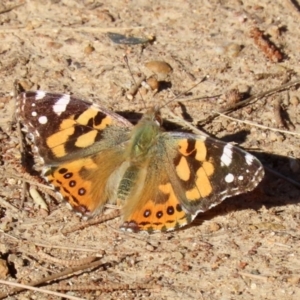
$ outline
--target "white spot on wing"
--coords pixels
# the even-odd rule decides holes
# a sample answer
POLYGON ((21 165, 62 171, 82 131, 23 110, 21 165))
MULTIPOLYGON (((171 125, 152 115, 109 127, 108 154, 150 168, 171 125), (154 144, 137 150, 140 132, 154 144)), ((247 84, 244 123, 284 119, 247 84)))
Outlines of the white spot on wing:
POLYGON ((36 95, 35 100, 40 100, 44 98, 46 94, 46 92, 44 91, 38 90, 37 92, 36 90, 36 95))
POLYGON ((238 175, 238 180, 242 181, 244 178, 241 174, 239 177, 238 175))
POLYGON ((34 117, 38 116, 37 115, 37 112, 35 111, 34 111, 30 114, 34 117))
POLYGON ((230 183, 234 181, 234 175, 230 173, 225 176, 225 181, 228 183, 230 183))
POLYGON ((232 147, 234 147, 230 144, 228 144, 224 147, 223 152, 223 153, 221 157, 221 165, 224 165, 229 166, 231 164, 232 160, 232 147))
POLYGON ((252 165, 254 158, 253 156, 248 153, 247 153, 245 157, 246 162, 248 165, 252 165))
POLYGON ((41 118, 40 116, 38 120, 40 124, 45 124, 49 121, 48 120, 46 116, 41 116, 41 118))
POLYGON ((66 109, 66 108, 70 101, 70 95, 65 94, 60 98, 58 99, 53 107, 53 111, 58 115, 61 115, 66 109))

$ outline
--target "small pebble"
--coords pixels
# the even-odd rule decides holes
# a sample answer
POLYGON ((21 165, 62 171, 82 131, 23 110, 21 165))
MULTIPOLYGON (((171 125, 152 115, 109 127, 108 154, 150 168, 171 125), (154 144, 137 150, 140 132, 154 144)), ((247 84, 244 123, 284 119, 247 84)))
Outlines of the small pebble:
POLYGON ((146 63, 145 62, 145 67, 149 69, 151 71, 158 76, 158 81, 161 81, 165 79, 168 75, 172 73, 173 70, 171 66, 167 63, 163 61, 150 61, 146 63))
POLYGON ((268 34, 274 39, 278 40, 281 34, 280 28, 278 26, 274 25, 272 26, 270 26, 266 31, 267 35, 268 34))
POLYGON ((299 102, 299 98, 296 96, 292 96, 290 99, 290 104, 296 107, 297 105, 298 107, 299 102))
POLYGON ((85 47, 84 52, 84 53, 88 55, 89 54, 90 54, 95 51, 95 48, 93 46, 89 45, 85 47))
POLYGON ((146 247, 146 250, 151 251, 151 252, 155 250, 155 248, 151 245, 149 243, 146 247))
POLYGON ((0 279, 5 279, 7 276, 9 272, 9 269, 8 269, 6 261, 2 259, 0 259, 0 279))
POLYGON ((291 276, 293 277, 288 277, 287 279, 287 283, 288 282, 292 284, 298 284, 300 281, 300 280, 299 276, 291 276))
POLYGON ((226 47, 226 52, 229 57, 237 57, 241 51, 242 48, 241 45, 234 43, 229 43, 226 47))
POLYGON ((57 42, 48 42, 47 44, 49 48, 58 49, 60 49, 62 46, 62 44, 57 42))
POLYGON ((220 230, 221 228, 221 227, 218 223, 214 222, 212 222, 211 224, 210 222, 209 230, 210 228, 210 232, 215 232, 220 230))
POLYGON ((150 77, 146 80, 146 81, 148 85, 149 85, 152 90, 158 90, 160 85, 159 81, 157 80, 158 79, 154 77, 156 76, 152 76, 150 77))

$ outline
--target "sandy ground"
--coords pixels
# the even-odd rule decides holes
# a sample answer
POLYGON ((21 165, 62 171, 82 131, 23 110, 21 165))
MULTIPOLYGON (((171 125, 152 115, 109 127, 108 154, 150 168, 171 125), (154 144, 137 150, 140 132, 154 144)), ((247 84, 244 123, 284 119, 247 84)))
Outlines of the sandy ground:
MULTIPOLYGON (((6 1, 0 3, 0 69, 1 73, 0 132, 0 187, 1 228, 0 233, 0 279, 29 285, 57 274, 57 279, 42 283, 39 287, 47 290, 54 284, 61 284, 61 288, 53 288, 59 292, 83 299, 300 299, 300 262, 299 258, 300 188, 267 170, 265 178, 255 191, 228 199, 214 209, 200 215, 191 226, 175 232, 149 235, 124 233, 119 230, 120 218, 62 235, 62 229, 84 222, 63 204, 41 192, 49 208, 48 214, 27 195, 28 186, 34 187, 38 177, 30 177, 21 166, 20 144, 14 119, 14 83, 17 79, 24 90, 44 89, 49 91, 68 92, 105 105, 113 111, 143 113, 146 107, 159 105, 190 89, 205 76, 209 76, 206 80, 192 89, 183 99, 208 96, 213 98, 178 103, 173 101, 168 107, 178 116, 194 124, 203 123, 202 130, 211 135, 226 141, 236 142, 256 155, 266 167, 296 181, 300 182, 300 147, 299 136, 293 134, 300 131, 300 94, 299 85, 257 100, 249 106, 230 113, 230 117, 266 126, 262 128, 221 117, 202 123, 214 111, 239 101, 233 95, 251 96, 296 80, 300 70, 300 53, 299 8, 290 1, 251 0, 204 1, 112 1, 108 3, 89 0, 73 1, 28 0, 16 7, 21 1, 6 1), (173 69, 161 91, 153 97, 151 92, 143 96, 144 102, 139 95, 130 100, 125 95, 134 84, 123 58, 126 53, 133 76, 138 80, 142 74, 151 75, 144 64, 149 61, 159 60, 169 63, 173 69), (115 32, 145 39, 155 37, 152 43, 132 45, 117 44, 107 37, 107 32, 115 32), (85 260, 97 256, 101 265, 88 268, 85 260), (25 202, 20 203, 25 192, 25 202), (66 286, 75 290, 65 291, 66 286), (270 127, 284 132, 274 131, 270 127)), ((62 297, 28 290, 7 297, 7 299, 58 299, 62 297)), ((12 288, 1 284, 0 292, 9 292, 12 288)))

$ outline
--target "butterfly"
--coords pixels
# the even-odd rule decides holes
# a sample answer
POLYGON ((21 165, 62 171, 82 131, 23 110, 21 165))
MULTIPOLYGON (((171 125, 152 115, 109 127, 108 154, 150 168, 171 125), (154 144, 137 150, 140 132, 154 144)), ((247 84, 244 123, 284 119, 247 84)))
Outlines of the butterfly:
POLYGON ((133 232, 144 231, 150 232, 175 230, 192 222, 199 212, 204 212, 215 206, 228 197, 253 190, 263 178, 264 174, 263 166, 257 158, 232 144, 201 135, 183 132, 167 132, 162 129, 160 110, 154 108, 147 111, 134 127, 127 119, 101 106, 66 94, 52 93, 39 90, 21 93, 17 99, 17 117, 35 144, 36 149, 44 164, 43 176, 72 207, 76 211, 85 216, 90 217, 101 212, 106 203, 121 205, 123 221, 120 229, 133 232))

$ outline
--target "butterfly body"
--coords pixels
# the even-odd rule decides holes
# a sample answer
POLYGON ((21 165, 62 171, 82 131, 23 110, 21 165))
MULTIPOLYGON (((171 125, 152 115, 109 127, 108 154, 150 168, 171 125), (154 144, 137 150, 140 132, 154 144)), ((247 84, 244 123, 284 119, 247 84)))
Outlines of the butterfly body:
POLYGON ((199 135, 180 132, 166 132, 162 130, 159 109, 150 109, 134 127, 127 120, 103 107, 63 94, 54 94, 41 91, 21 93, 18 98, 18 117, 32 136, 46 167, 43 175, 72 207, 84 215, 91 216, 100 212, 106 203, 121 204, 123 215, 122 229, 133 231, 167 231, 179 228, 191 222, 199 212, 205 211, 216 205, 228 197, 252 190, 263 177, 264 171, 259 161, 252 155, 238 148, 226 143, 199 135))

